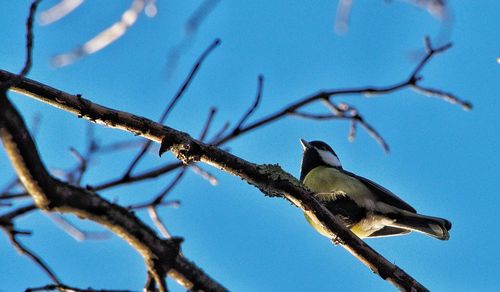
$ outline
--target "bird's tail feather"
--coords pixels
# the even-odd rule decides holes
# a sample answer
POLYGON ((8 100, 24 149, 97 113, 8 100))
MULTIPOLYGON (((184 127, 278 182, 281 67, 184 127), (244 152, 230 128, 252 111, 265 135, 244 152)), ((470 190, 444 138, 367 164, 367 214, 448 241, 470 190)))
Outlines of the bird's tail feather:
POLYGON ((414 231, 423 233, 441 240, 449 240, 449 234, 448 232, 451 228, 451 222, 445 219, 441 218, 422 215, 410 212, 405 211, 393 217, 394 221, 390 226, 401 228, 414 231))

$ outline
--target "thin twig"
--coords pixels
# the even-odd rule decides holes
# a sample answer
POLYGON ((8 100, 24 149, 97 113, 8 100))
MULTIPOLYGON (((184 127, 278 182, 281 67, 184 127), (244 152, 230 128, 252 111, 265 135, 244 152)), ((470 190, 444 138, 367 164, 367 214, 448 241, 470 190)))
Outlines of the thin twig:
POLYGON ((441 99, 453 104, 457 104, 461 106, 465 110, 472 110, 472 105, 470 102, 461 100, 462 99, 457 98, 454 94, 450 93, 440 90, 422 86, 417 84, 412 86, 412 89, 423 95, 440 98, 441 99))
POLYGON ((25 292, 49 291, 53 291, 57 290, 61 292, 133 292, 130 290, 118 290, 98 289, 94 289, 90 288, 82 289, 65 285, 61 284, 50 284, 44 286, 26 289, 25 292))
POLYGON ((167 78, 170 78, 176 70, 179 60, 184 53, 189 50, 194 41, 194 38, 202 22, 215 7, 219 0, 205 0, 198 6, 189 18, 186 23, 184 27, 184 37, 175 45, 169 50, 168 54, 166 67, 167 71, 166 74, 167 78))
POLYGON ((163 200, 173 189, 180 181, 184 175, 185 173, 186 168, 184 166, 178 173, 166 188, 158 195, 156 197, 152 202, 151 205, 156 205, 160 204, 163 200))
POLYGON ((20 242, 18 240, 16 236, 19 234, 29 234, 28 232, 20 231, 15 230, 14 226, 13 221, 16 217, 20 216, 37 209, 35 205, 31 204, 23 207, 18 208, 5 214, 0 217, 0 228, 2 228, 7 235, 12 245, 17 249, 19 253, 26 256, 42 269, 54 283, 60 284, 60 281, 49 266, 37 255, 33 252, 27 248, 20 242))
POLYGON ((32 64, 33 39, 34 39, 33 30, 33 23, 37 8, 41 0, 36 0, 32 2, 30 8, 29 15, 26 22, 26 54, 25 63, 22 70, 19 74, 19 77, 22 78, 28 74, 31 68, 32 64))
POLYGON ((55 211, 71 213, 83 218, 92 220, 108 228, 130 244, 135 250, 141 254, 148 270, 157 272, 155 278, 160 292, 164 292, 166 288, 164 284, 166 273, 175 279, 186 288, 196 287, 203 290, 210 290, 225 291, 226 289, 212 279, 198 267, 179 254, 180 244, 180 239, 161 239, 153 230, 130 211, 116 204, 110 202, 92 191, 64 183, 51 176, 42 162, 35 144, 31 137, 21 116, 9 100, 5 91, 0 91, 0 137, 13 167, 20 178, 24 186, 33 198, 39 208, 50 211, 55 211))
POLYGON ((131 6, 125 11, 123 13, 119 21, 117 21, 84 44, 79 46, 71 51, 57 55, 52 58, 52 64, 56 67, 60 67, 69 65, 79 59, 86 56, 97 52, 108 46, 124 35, 127 31, 136 21, 141 12, 144 8, 145 2, 147 0, 133 0, 131 6))
POLYGON ((218 180, 214 175, 202 168, 196 164, 189 164, 188 167, 191 170, 195 173, 200 176, 204 179, 208 181, 211 185, 215 186, 218 184, 218 180))
POLYGON ((83 231, 67 220, 62 216, 58 214, 48 213, 48 216, 64 231, 76 240, 78 241, 91 240, 101 240, 110 238, 110 234, 107 232, 95 232, 83 231))
POLYGON ((87 158, 82 156, 75 148, 71 147, 70 148, 70 152, 75 158, 78 162, 78 166, 76 167, 75 172, 70 174, 72 178, 73 179, 69 182, 74 184, 76 185, 80 185, 83 177, 83 175, 87 169, 87 165, 88 161, 87 158))
MULTIPOLYGON (((162 114, 159 120, 159 123, 163 123, 168 115, 183 95, 206 58, 220 43, 220 39, 216 39, 200 56, 191 70, 189 74, 178 91, 172 99, 162 114)), ((135 167, 139 162, 148 150, 152 142, 148 140, 146 141, 141 149, 127 169, 122 177, 129 177, 135 167)))
POLYGON ((211 11, 215 8, 219 1, 220 0, 205 0, 193 13, 186 23, 185 28, 186 33, 189 37, 190 36, 196 33, 202 22, 211 11))
POLYGON ((29 197, 29 194, 25 193, 21 193, 15 194, 3 193, 5 194, 0 195, 0 200, 8 200, 12 199, 25 198, 29 197))
POLYGON ((8 193, 10 191, 14 188, 19 185, 19 181, 18 177, 14 177, 10 182, 6 184, 4 188, 0 191, 0 198, 4 197, 4 194, 8 193))
POLYGON ((258 106, 260 102, 262 96, 263 84, 263 77, 264 76, 260 75, 258 76, 258 80, 257 93, 254 102, 251 106, 236 125, 233 131, 234 132, 236 133, 240 131, 243 125, 256 109, 258 106))
POLYGON ((323 103, 332 113, 334 115, 340 116, 351 121, 351 124, 348 136, 348 138, 351 142, 353 140, 356 133, 356 127, 358 123, 362 125, 368 133, 373 138, 380 144, 385 153, 389 153, 389 146, 380 134, 368 123, 364 119, 359 113, 357 109, 347 104, 343 103, 338 106, 336 105, 328 99, 323 99, 323 103))
POLYGON ((146 180, 153 179, 170 172, 179 168, 183 166, 182 162, 175 161, 164 165, 147 170, 135 175, 127 177, 121 177, 117 179, 113 179, 107 182, 102 183, 93 187, 94 190, 102 190, 121 185, 146 180))
POLYGON ((14 220, 15 218, 19 216, 24 215, 29 212, 33 211, 37 209, 35 205, 34 204, 30 204, 16 209, 0 216, 0 222, 5 222, 14 220))
MULTIPOLYGON (((301 109, 307 105, 317 101, 331 98, 335 96, 346 95, 361 95, 372 96, 386 94, 407 88, 413 88, 423 79, 417 76, 429 61, 430 57, 426 55, 418 64, 407 79, 392 85, 381 87, 373 87, 373 86, 349 89, 342 89, 323 91, 313 94, 288 105, 281 109, 269 115, 259 119, 241 128, 238 133, 226 132, 229 127, 229 123, 225 123, 221 130, 210 140, 210 144, 216 145, 221 145, 254 129, 267 125, 280 119, 286 116, 296 116, 306 118, 314 118, 319 120, 338 119, 348 119, 344 117, 336 117, 331 115, 311 114, 302 112, 301 109)), ((60 103, 61 96, 61 92, 45 85, 25 78, 22 83, 12 88, 12 90, 28 95, 34 98, 79 115, 93 120, 93 116, 86 112, 82 112, 81 109, 91 102, 81 98, 74 100, 73 96, 68 94, 64 95, 64 104, 60 103)), ((124 177, 112 180, 94 187, 97 190, 106 189, 111 187, 158 177, 181 167, 183 164, 179 162, 174 162, 166 165, 154 168, 128 178, 124 177)), ((120 120, 109 118, 114 116, 118 117, 118 113, 114 112, 107 115, 108 120, 103 121, 112 128, 120 120)), ((14 74, 0 70, 0 80, 9 80, 14 74)), ((428 54, 434 54, 437 52, 441 52, 450 47, 449 44, 435 49, 428 50, 428 54)), ((134 131, 140 134, 145 124, 139 123, 134 131)), ((456 102, 465 105, 470 105, 470 103, 465 101, 458 101, 456 102)), ((148 138, 148 133, 144 133, 143 136, 148 138)), ((138 122, 144 119, 136 117, 138 122)), ((107 108, 103 111, 110 111, 107 108)), ((123 129, 127 129, 126 125, 123 129)))
POLYGON ((4 230, 7 234, 12 245, 17 249, 19 253, 26 256, 30 259, 43 270, 52 281, 58 284, 60 284, 60 280, 58 278, 52 270, 41 258, 18 241, 16 237, 16 233, 13 230, 9 231, 4 229, 4 230))
POLYGON ((158 214, 155 206, 149 206, 148 208, 148 212, 154 224, 163 236, 168 239, 172 237, 171 233, 170 233, 166 227, 166 226, 161 220, 158 214))
POLYGON ((201 141, 204 141, 207 135, 212 122, 215 115, 217 111, 217 109, 213 107, 211 107, 208 116, 201 133, 199 137, 200 142, 201 141))
POLYGON ((80 6, 83 2, 83 0, 61 0, 60 2, 46 10, 40 13, 40 23, 43 25, 47 25, 57 21, 64 17, 73 11, 80 6))

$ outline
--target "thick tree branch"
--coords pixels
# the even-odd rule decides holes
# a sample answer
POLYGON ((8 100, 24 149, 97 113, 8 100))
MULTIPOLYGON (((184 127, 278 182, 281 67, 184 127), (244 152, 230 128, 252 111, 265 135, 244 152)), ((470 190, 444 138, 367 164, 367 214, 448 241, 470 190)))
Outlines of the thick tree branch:
MULTIPOLYGON (((92 103, 78 95, 74 96, 28 79, 24 79, 14 90, 26 94, 92 121, 115 128, 125 130, 157 142, 162 142, 162 150, 170 150, 184 163, 202 161, 222 170, 238 176, 260 189, 264 193, 270 196, 278 196, 286 198, 302 210, 310 215, 319 224, 330 230, 332 238, 336 238, 349 251, 380 276, 400 288, 408 290, 427 291, 424 287, 405 272, 388 261, 348 230, 315 199, 313 193, 304 189, 297 180, 277 166, 261 165, 256 165, 243 160, 214 146, 210 146, 195 140, 185 133, 154 122, 146 118, 119 111, 114 110, 92 103)), ((8 72, 0 71, 0 77, 8 76, 8 72)), ((116 206, 110 205, 105 207, 113 210, 116 206)), ((176 263, 175 267, 177 271, 181 267, 176 263)), ((363 90, 373 92, 374 88, 363 90)), ((91 193, 84 197, 95 195, 91 193)), ((324 94, 317 98, 324 98, 324 94)), ((81 212, 76 209, 72 212, 81 212)), ((384 91, 390 91, 386 87, 384 91)), ((83 214, 88 216, 93 214, 83 214)))
POLYGON ((0 91, 0 136, 9 157, 22 183, 39 208, 46 210, 74 214, 80 217, 94 221, 108 228, 128 242, 136 250, 143 256, 149 271, 156 275, 155 279, 159 284, 160 291, 164 291, 163 278, 167 272, 180 283, 189 289, 196 287, 203 290, 226 290, 221 286, 212 280, 198 268, 179 254, 180 239, 171 239, 163 240, 148 226, 141 221, 133 214, 123 207, 109 202, 93 192, 61 182, 50 175, 41 161, 35 145, 29 134, 21 117, 8 99, 4 91, 0 91))
MULTIPOLYGON (((161 152, 170 150, 185 164, 199 161, 207 163, 242 178, 269 196, 279 196, 287 199, 328 229, 331 236, 372 270, 401 289, 423 291, 427 290, 403 271, 386 260, 348 230, 318 202, 310 191, 304 189, 298 181, 277 166, 252 164, 228 153, 214 146, 207 145, 192 138, 187 134, 154 122, 146 118, 100 106, 78 95, 74 96, 29 79, 24 78, 11 89, 25 94, 92 121, 111 127, 131 132, 153 141, 162 143, 161 152)), ((449 46, 433 49, 427 40, 428 53, 412 72, 407 80, 385 87, 369 87, 341 90, 322 91, 291 104, 279 111, 245 126, 240 125, 238 133, 232 132, 213 143, 219 145, 239 135, 289 115, 297 114, 302 107, 316 101, 330 101, 333 96, 354 94, 375 95, 385 94, 405 88, 422 88, 427 94, 431 93, 446 100, 461 104, 466 109, 470 109, 470 103, 456 99, 451 99, 450 94, 441 94, 436 90, 422 87, 419 83, 422 79, 419 75, 424 66, 434 54, 445 51, 449 46)), ((48 200, 51 205, 43 205, 48 204, 37 184, 33 185, 31 191, 38 205, 44 208, 65 211, 67 202, 48 200)), ((43 175, 35 180, 47 185, 56 185, 55 190, 69 188, 65 184, 59 185, 51 178, 43 175)), ((27 177, 41 169, 18 169, 18 173, 27 177)), ((9 80, 13 74, 0 70, 0 81, 9 80)), ((357 112, 350 113, 358 122, 362 122, 357 112)), ((23 153, 19 159, 32 158, 29 153, 23 153)), ((17 161, 16 152, 9 155, 17 161)), ((175 267, 176 271, 182 270, 176 262, 175 267)), ((259 88, 256 105, 261 97, 259 88)), ((113 210, 114 206, 110 204, 105 207, 113 210)), ((79 203, 76 209, 87 205, 79 203)), ((84 197, 92 197, 93 193, 88 193, 84 197)), ((17 145, 23 141, 14 141, 13 144, 17 145)), ((106 222, 100 223, 106 226, 110 225, 106 222)), ((73 195, 79 198, 78 191, 73 195)), ((252 106, 250 113, 257 107, 252 106)), ((24 182, 30 184, 30 178, 24 182)), ((93 215, 84 212, 85 216, 93 215)), ((35 162, 40 160, 35 156, 35 162)), ((92 218, 99 222, 99 218, 92 218)))

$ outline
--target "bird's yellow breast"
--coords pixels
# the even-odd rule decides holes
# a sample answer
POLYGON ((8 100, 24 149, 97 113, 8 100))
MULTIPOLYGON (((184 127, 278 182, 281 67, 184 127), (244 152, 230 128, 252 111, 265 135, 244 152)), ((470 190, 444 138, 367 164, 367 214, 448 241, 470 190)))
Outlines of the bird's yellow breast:
MULTIPOLYGON (((373 193, 359 180, 335 168, 323 166, 319 166, 310 171, 303 180, 303 184, 314 192, 316 196, 320 201, 325 203, 334 200, 340 196, 345 196, 350 198, 360 206, 366 207, 370 208, 366 204, 373 201, 373 193)), ((366 232, 362 226, 358 224, 356 224, 350 228, 354 233, 361 237, 365 237, 374 231, 366 232)), ((317 225, 306 215, 307 221, 320 233, 325 236, 329 237, 328 232, 321 226, 317 225)))

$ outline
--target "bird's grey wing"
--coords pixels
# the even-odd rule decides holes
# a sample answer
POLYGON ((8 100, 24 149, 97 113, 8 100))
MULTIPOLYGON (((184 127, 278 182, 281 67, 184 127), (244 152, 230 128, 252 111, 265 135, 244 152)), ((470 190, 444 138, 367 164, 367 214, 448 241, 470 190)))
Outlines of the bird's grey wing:
POLYGON ((375 232, 368 236, 369 237, 383 237, 392 236, 403 235, 408 233, 412 231, 400 228, 386 226, 381 229, 375 232))
POLYGON ((368 179, 344 170, 341 170, 345 173, 356 178, 367 186, 379 199, 381 201, 398 208, 411 212, 416 213, 416 210, 407 203, 387 189, 380 185, 368 179))

